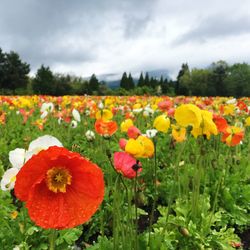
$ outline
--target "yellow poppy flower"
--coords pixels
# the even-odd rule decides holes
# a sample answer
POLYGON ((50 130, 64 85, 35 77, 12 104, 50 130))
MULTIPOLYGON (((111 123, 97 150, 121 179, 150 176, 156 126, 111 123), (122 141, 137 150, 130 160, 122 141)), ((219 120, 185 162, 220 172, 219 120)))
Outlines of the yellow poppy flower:
POLYGON ((162 114, 164 115, 159 115, 159 116, 155 118, 153 125, 157 130, 162 132, 167 133, 168 130, 170 126, 170 119, 166 116, 168 115, 162 114))
POLYGON ((137 103, 133 105, 133 109, 140 109, 142 105, 139 103, 137 103))
POLYGON ((142 155, 143 159, 144 158, 152 157, 154 154, 154 145, 152 141, 152 140, 145 136, 139 136, 136 140, 144 146, 144 151, 142 155))
POLYGON ((106 109, 102 109, 104 110, 99 110, 96 114, 96 118, 97 120, 102 119, 104 121, 108 121, 112 119, 113 118, 113 114, 110 110, 106 109))
POLYGON ((136 158, 145 158, 152 157, 154 153, 154 145, 153 143, 148 137, 144 136, 139 136, 136 140, 131 138, 132 139, 129 139, 125 147, 125 152, 126 152, 132 155, 136 158))
POLYGON ((250 126, 250 116, 246 118, 245 120, 245 124, 246 128, 248 126, 250 126))
POLYGON ((213 116, 211 112, 205 110, 201 110, 202 120, 200 127, 194 127, 191 132, 192 135, 196 138, 200 135, 206 135, 207 139, 210 139, 211 134, 216 135, 218 134, 218 131, 216 125, 213 121, 213 116))
POLYGON ((224 115, 234 115, 235 107, 235 105, 233 104, 227 104, 229 105, 225 105, 223 108, 223 111, 224 115))
POLYGON ((125 152, 126 152, 132 155, 136 158, 138 158, 142 157, 144 150, 144 146, 138 141, 132 138, 130 138, 127 143, 125 147, 125 152))
POLYGON ((197 128, 200 126, 202 120, 201 111, 198 107, 192 104, 182 104, 182 105, 177 108, 176 108, 174 116, 178 124, 183 127, 191 126, 197 128))
POLYGON ((186 140, 186 128, 177 126, 175 125, 170 126, 172 127, 172 137, 176 140, 174 141, 181 142, 183 141, 186 140))
POLYGON ((130 127, 134 125, 132 120, 131 119, 127 119, 121 123, 120 127, 122 132, 127 132, 129 128, 130 127))

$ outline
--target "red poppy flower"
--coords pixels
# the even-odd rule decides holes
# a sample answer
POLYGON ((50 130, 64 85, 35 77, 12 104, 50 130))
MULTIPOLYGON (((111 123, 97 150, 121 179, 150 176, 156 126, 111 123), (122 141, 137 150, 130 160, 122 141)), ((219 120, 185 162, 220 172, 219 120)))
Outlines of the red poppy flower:
POLYGON ((242 101, 238 101, 237 103, 237 107, 238 106, 240 110, 242 110, 246 112, 248 112, 248 106, 246 105, 247 104, 242 101))
POLYGON ((112 135, 117 131, 118 127, 116 122, 114 121, 103 121, 102 119, 98 119, 97 121, 96 119, 95 125, 95 129, 97 133, 103 136, 110 136, 112 135))
POLYGON ((21 200, 25 202, 30 218, 39 226, 46 229, 51 228, 60 229, 71 228, 88 221, 98 208, 102 201, 104 196, 104 185, 103 174, 101 170, 98 166, 81 156, 80 154, 69 151, 62 147, 53 146, 42 151, 28 160, 18 173, 16 177, 15 188, 15 195, 21 200))
POLYGON ((172 106, 173 104, 171 100, 166 100, 162 101, 158 103, 158 107, 161 111, 165 111, 169 110, 172 106))
POLYGON ((226 119, 221 116, 217 115, 214 115, 213 118, 214 123, 215 123, 217 128, 219 132, 225 132, 228 127, 228 123, 227 123, 226 119))
POLYGON ((114 155, 114 166, 117 171, 118 172, 122 173, 123 176, 127 178, 131 179, 136 177, 136 172, 139 173, 142 171, 141 164, 140 162, 137 162, 137 160, 127 153, 125 152, 115 152, 114 155))

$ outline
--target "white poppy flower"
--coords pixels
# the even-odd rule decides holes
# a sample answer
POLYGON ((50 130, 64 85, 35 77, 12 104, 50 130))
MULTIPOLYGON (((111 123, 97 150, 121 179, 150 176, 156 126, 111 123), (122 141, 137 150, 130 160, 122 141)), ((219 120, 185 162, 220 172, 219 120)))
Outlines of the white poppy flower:
POLYGON ((60 116, 58 119, 58 124, 61 125, 63 121, 63 120, 60 116))
POLYGON ((16 177, 16 176, 19 171, 19 169, 14 167, 11 168, 7 170, 6 171, 3 176, 1 180, 1 189, 4 191, 10 190, 14 188, 16 177))
POLYGON ((73 120, 71 122, 71 126, 72 128, 76 128, 78 124, 77 125, 77 121, 73 120))
POLYGON ((43 113, 45 111, 52 112, 54 109, 54 104, 51 102, 47 103, 43 103, 41 107, 40 112, 43 113))
POLYGON ((152 138, 155 137, 158 131, 155 129, 151 129, 146 131, 146 135, 148 138, 152 138))
POLYGON ((73 109, 72 113, 74 120, 77 120, 75 121, 80 122, 81 120, 80 114, 78 110, 74 109, 73 109))
POLYGON ((233 99, 229 99, 227 102, 226 100, 226 104, 235 104, 237 102, 236 98, 231 98, 233 99))
POLYGON ((147 106, 143 109, 146 111, 151 115, 154 114, 154 110, 149 106, 147 106))
POLYGON ((48 135, 44 135, 44 136, 39 137, 31 142, 25 156, 25 161, 28 161, 32 156, 33 155, 38 153, 42 150, 48 149, 50 146, 54 146, 63 147, 62 143, 56 138, 52 136, 48 135))
POLYGON ((43 119, 47 117, 48 113, 48 111, 46 110, 41 114, 40 118, 43 119))
POLYGON ((137 108, 139 109, 133 109, 133 113, 138 113, 142 112, 143 109, 141 108, 137 108))
POLYGON ((93 131, 89 130, 85 133, 85 135, 88 141, 91 141, 95 139, 95 135, 93 131))
POLYGON ((104 105, 101 101, 98 105, 99 110, 100 109, 103 109, 104 107, 104 105))
POLYGON ((16 149, 9 152, 9 160, 13 167, 19 169, 22 167, 25 161, 25 149, 20 148, 16 148, 16 149))

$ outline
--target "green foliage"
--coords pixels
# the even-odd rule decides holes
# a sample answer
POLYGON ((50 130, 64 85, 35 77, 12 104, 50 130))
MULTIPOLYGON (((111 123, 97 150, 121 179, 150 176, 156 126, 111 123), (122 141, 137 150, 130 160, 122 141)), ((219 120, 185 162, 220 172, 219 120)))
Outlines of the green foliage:
POLYGON ((90 79, 88 85, 88 94, 92 94, 94 91, 98 92, 99 88, 99 84, 100 84, 96 76, 94 75, 96 74, 93 74, 90 79))
POLYGON ((1 49, 0 50, 0 88, 5 89, 12 91, 12 93, 15 93, 15 89, 20 88, 26 88, 28 83, 28 75, 30 71, 30 66, 26 63, 21 61, 21 60, 19 56, 16 52, 11 51, 10 53, 3 53, 1 49))
POLYGON ((37 71, 36 75, 33 81, 33 89, 35 94, 41 94, 54 95, 56 90, 55 85, 55 79, 52 72, 49 67, 44 67, 46 66, 42 65, 41 66, 37 71))

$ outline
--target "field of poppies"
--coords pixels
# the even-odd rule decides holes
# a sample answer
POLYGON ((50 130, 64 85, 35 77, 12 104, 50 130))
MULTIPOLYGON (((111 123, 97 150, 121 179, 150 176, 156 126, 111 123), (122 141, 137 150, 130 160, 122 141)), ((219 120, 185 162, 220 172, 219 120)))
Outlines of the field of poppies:
POLYGON ((1 179, 0 202, 0 244, 2 250, 45 249, 74 249, 107 250, 111 249, 160 250, 198 250, 206 249, 215 250, 248 249, 250 234, 250 97, 241 99, 217 97, 118 96, 64 96, 60 97, 42 96, 0 96, 0 175, 1 179))

